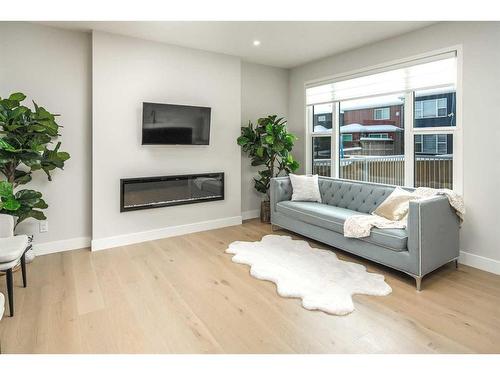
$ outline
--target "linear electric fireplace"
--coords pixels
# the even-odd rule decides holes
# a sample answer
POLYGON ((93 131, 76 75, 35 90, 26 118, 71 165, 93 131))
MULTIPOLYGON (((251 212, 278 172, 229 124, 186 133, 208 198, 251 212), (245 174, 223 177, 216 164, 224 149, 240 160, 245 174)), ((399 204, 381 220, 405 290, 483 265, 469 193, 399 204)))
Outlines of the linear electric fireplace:
POLYGON ((204 202, 224 199, 224 172, 212 173, 185 175, 154 177, 133 178, 120 180, 120 212, 135 210, 204 202))

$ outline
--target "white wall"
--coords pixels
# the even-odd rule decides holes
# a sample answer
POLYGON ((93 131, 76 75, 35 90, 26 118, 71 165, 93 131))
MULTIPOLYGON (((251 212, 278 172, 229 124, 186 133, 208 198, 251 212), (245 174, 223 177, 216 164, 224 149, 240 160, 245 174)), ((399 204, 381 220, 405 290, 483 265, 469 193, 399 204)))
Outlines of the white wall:
MULTIPOLYGON (((288 70, 280 68, 271 67, 263 65, 243 62, 241 66, 241 122, 242 126, 246 126, 249 120, 255 124, 258 118, 275 114, 281 117, 287 117, 288 101, 288 70)), ((254 189, 254 182, 253 178, 257 175, 258 168, 251 166, 249 157, 242 152, 241 157, 241 164, 242 182, 241 191, 242 197, 241 208, 242 214, 244 219, 258 216, 260 208, 260 203, 263 196, 254 189)))
POLYGON ((35 241, 42 252, 87 246, 91 233, 91 147, 91 35, 26 23, 0 22, 0 96, 7 97, 11 92, 20 91, 28 95, 26 105, 31 105, 32 99, 52 112, 61 114, 57 122, 64 127, 61 131, 62 149, 71 153, 71 159, 67 161, 64 171, 56 170, 53 174, 53 181, 49 182, 43 172, 38 171, 33 174, 34 180, 24 187, 41 191, 50 207, 45 211, 49 224, 49 232, 39 233, 38 222, 30 219, 19 225, 18 232, 35 234, 35 241))
POLYGON ((241 106, 240 59, 233 57, 172 46, 133 38, 98 32, 93 32, 93 248, 96 249, 160 237, 173 233, 207 228, 207 221, 216 226, 241 223, 241 167, 240 150, 235 141, 240 132, 241 106), (119 209, 119 178, 225 171, 225 200, 121 213, 119 209), (207 106, 212 107, 211 138, 209 146, 141 146, 142 101, 207 106), (192 223, 202 223, 197 227, 192 223))
MULTIPOLYGON (((459 44, 463 45, 463 157, 464 195, 467 211, 466 219, 461 232, 461 248, 464 252, 462 261, 493 271, 500 272, 500 247, 498 243, 498 231, 494 228, 499 219, 500 205, 497 192, 500 182, 500 171, 498 164, 500 157, 500 148, 498 144, 500 137, 500 121, 498 116, 500 97, 498 86, 500 82, 500 22, 444 22, 391 39, 327 58, 292 69, 290 74, 289 121, 292 130, 304 134, 304 85, 306 81, 346 72, 459 44)), ((305 161, 303 141, 298 152, 301 161, 305 161)))

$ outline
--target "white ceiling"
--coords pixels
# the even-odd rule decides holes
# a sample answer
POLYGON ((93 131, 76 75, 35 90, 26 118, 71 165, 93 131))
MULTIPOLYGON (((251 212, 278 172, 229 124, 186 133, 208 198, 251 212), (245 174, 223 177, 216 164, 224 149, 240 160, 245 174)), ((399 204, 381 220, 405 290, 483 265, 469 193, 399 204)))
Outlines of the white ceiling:
POLYGON ((339 21, 326 22, 278 21, 246 21, 242 22, 234 21, 227 22, 211 21, 123 21, 42 22, 52 26, 85 31, 98 30, 176 45, 241 57, 243 60, 277 67, 290 68, 324 57, 395 36, 430 25, 433 22, 339 21), (253 46, 253 40, 258 40, 262 43, 257 47, 253 46))

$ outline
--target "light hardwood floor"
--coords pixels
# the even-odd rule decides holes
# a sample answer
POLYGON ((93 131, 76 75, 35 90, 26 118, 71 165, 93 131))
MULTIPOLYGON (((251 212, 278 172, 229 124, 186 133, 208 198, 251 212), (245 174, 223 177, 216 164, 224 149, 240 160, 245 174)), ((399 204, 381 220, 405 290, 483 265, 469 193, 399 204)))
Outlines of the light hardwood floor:
MULTIPOLYGON (((92 253, 86 249, 38 257, 28 268, 28 289, 21 288, 21 274, 16 272, 15 291, 16 316, 12 318, 5 316, 0 323, 0 336, 4 353, 441 353, 500 352, 500 277, 461 265, 457 271, 451 263, 424 279, 422 292, 417 292, 411 277, 336 250, 340 258, 365 264, 370 271, 383 273, 394 292, 386 297, 354 296, 356 310, 348 316, 340 317, 303 309, 299 300, 282 298, 277 295, 274 284, 250 277, 248 266, 232 263, 230 255, 223 253, 229 243, 236 240, 259 240, 263 235, 271 233, 270 226, 251 219, 242 225, 154 241, 92 253)), ((5 295, 5 280, 0 279, 0 289, 5 295)), ((327 247, 314 241, 309 241, 313 247, 327 247)), ((291 234, 280 230, 277 234, 291 234)))

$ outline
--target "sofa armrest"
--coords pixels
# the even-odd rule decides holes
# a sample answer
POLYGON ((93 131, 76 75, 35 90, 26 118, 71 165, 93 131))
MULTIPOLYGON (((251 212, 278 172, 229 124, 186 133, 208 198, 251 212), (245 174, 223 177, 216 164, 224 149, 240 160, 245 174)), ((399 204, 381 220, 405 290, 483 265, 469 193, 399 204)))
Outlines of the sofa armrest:
POLYGON ((459 220, 454 210, 450 205, 446 196, 441 195, 424 200, 410 202, 407 228, 408 232, 408 248, 409 252, 417 256, 418 261, 417 270, 417 276, 422 276, 447 263, 459 257, 459 220))
POLYGON ((277 203, 287 200, 291 200, 292 192, 292 187, 291 182, 289 177, 277 177, 271 179, 270 188, 270 196, 271 216, 276 211, 276 207, 277 203))

